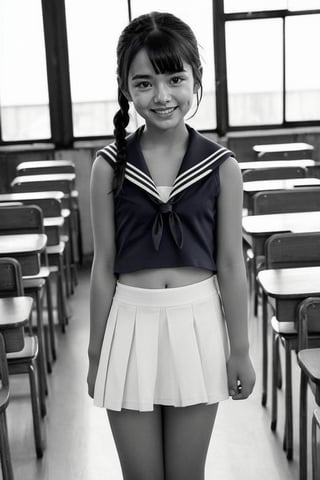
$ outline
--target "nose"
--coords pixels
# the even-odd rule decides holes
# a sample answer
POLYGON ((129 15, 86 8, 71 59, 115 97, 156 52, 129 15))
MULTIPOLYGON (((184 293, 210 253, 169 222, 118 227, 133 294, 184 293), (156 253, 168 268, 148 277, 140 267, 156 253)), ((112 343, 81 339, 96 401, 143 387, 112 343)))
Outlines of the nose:
POLYGON ((166 103, 170 101, 171 99, 170 91, 168 86, 164 83, 161 82, 159 85, 157 85, 154 97, 154 102, 157 103, 166 103))

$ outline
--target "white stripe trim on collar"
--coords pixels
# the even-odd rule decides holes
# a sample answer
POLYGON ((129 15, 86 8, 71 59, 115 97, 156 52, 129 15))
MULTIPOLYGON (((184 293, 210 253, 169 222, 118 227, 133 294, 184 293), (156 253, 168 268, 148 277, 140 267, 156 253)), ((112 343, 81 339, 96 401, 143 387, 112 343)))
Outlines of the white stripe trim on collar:
POLYGON ((134 184, 138 186, 145 191, 151 195, 158 200, 161 201, 160 195, 159 194, 157 190, 152 190, 149 188, 144 184, 138 181, 139 180, 135 178, 130 175, 130 173, 126 173, 125 176, 125 178, 134 184))
POLYGON ((142 184, 156 193, 157 193, 157 189, 154 183, 146 180, 145 178, 138 174, 140 173, 138 171, 137 173, 129 168, 130 169, 126 169, 126 174, 127 174, 131 177, 129 178, 134 178, 142 184))
POLYGON ((200 180, 211 173, 213 169, 209 169, 204 172, 196 177, 192 179, 188 182, 179 187, 170 193, 169 198, 170 199, 193 184, 200 180))
POLYGON ((98 151, 98 155, 101 152, 105 153, 114 163, 116 163, 117 151, 115 146, 113 145, 115 144, 110 144, 98 151))
MULTIPOLYGON (((209 156, 205 161, 206 163, 200 167, 198 167, 195 171, 191 173, 183 179, 182 180, 180 175, 174 183, 171 196, 173 196, 180 192, 189 186, 202 178, 207 173, 202 171, 209 168, 224 155, 227 151, 223 150, 218 156, 214 155, 209 156)), ((212 167, 208 171, 209 174, 212 170, 212 167)), ((202 160, 199 165, 204 163, 202 160)), ((189 172, 192 170, 190 169, 187 171, 189 172)), ((193 171, 193 166, 192 169, 193 171)))
POLYGON ((156 187, 154 182, 152 178, 137 167, 132 164, 133 163, 127 162, 126 165, 126 169, 133 174, 137 175, 135 176, 140 176, 142 180, 149 183, 150 185, 151 186, 155 188, 156 187))
POLYGON ((228 152, 228 150, 223 147, 217 151, 212 154, 211 154, 203 160, 179 175, 176 179, 174 183, 174 186, 178 185, 182 182, 184 181, 184 177, 188 176, 188 178, 200 171, 207 166, 217 160, 224 154, 228 152), (197 172, 192 173, 195 169, 196 171, 197 172))

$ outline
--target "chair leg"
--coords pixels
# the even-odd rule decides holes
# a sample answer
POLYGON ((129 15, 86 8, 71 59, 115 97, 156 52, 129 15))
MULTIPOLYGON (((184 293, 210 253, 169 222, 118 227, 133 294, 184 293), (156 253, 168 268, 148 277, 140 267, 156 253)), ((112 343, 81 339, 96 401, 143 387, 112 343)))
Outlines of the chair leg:
MULTIPOLYGON (((38 367, 39 382, 40 398, 44 398, 44 397, 48 392, 47 378, 46 361, 46 354, 44 346, 44 337, 42 307, 41 296, 38 290, 36 296, 37 320, 37 328, 38 346, 39 350, 38 359, 39 369, 38 367)), ((42 404, 42 414, 45 415, 46 413, 45 409, 42 404)))
POLYGON ((285 340, 285 351, 286 373, 285 401, 285 427, 284 444, 284 448, 287 453, 287 459, 290 460, 293 458, 293 431, 292 398, 292 370, 291 351, 291 347, 290 342, 285 340))
POLYGON ((61 327, 63 332, 65 331, 65 326, 66 326, 68 322, 68 318, 67 303, 65 292, 65 280, 64 273, 63 260, 61 256, 60 255, 58 260, 59 262, 59 273, 58 271, 59 279, 59 297, 61 309, 62 321, 61 327))
POLYGON ((0 453, 2 473, 3 480, 13 480, 14 478, 11 458, 9 442, 8 437, 8 432, 6 418, 6 412, 4 411, 0 413, 0 453))
POLYGON ((31 395, 31 399, 33 418, 34 433, 36 452, 38 458, 42 458, 43 454, 44 447, 44 443, 42 438, 41 423, 40 413, 38 401, 38 396, 36 383, 35 376, 34 367, 31 363, 28 368, 30 387, 31 395))
POLYGON ((54 322, 53 313, 52 290, 51 285, 51 279, 48 277, 46 280, 46 294, 48 313, 48 325, 50 337, 50 342, 51 354, 54 361, 56 360, 56 355, 55 334, 54 322))
POLYGON ((64 259, 65 273, 66 283, 65 288, 66 286, 66 295, 68 299, 74 292, 74 288, 72 280, 71 266, 70 245, 70 238, 69 240, 65 242, 64 259))
POLYGON ((279 365, 279 337, 273 330, 272 335, 272 394, 271 417, 271 430, 274 431, 276 430, 277 420, 277 412, 278 408, 277 395, 277 388, 279 372, 278 373, 279 365))
POLYGON ((300 380, 300 407, 299 430, 299 480, 305 480, 307 477, 307 390, 308 380, 304 372, 301 369, 300 380))
POLYGON ((267 397, 268 367, 268 338, 267 334, 268 330, 268 317, 267 300, 267 296, 263 291, 262 296, 262 308, 263 312, 262 317, 262 405, 265 406, 267 401, 267 397))
POLYGON ((319 480, 318 460, 317 443, 317 431, 320 426, 319 421, 319 419, 317 415, 317 411, 316 410, 313 414, 312 421, 312 479, 315 480, 319 480))

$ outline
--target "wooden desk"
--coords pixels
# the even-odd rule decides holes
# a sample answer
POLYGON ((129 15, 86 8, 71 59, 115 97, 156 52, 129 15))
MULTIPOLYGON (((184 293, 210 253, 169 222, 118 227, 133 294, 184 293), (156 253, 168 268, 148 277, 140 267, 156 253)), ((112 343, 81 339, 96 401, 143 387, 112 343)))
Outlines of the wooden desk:
POLYGON ((20 262, 23 276, 37 275, 40 270, 40 255, 45 249, 47 242, 47 236, 44 234, 19 234, 15 235, 0 235, 0 256, 14 257, 20 262))
POLYGON ((320 211, 308 211, 304 212, 295 212, 260 215, 248 215, 243 217, 242 220, 243 235, 247 242, 252 246, 255 257, 262 256, 264 255, 264 246, 266 241, 272 234, 284 232, 290 232, 294 233, 305 232, 313 232, 320 231, 320 211))
POLYGON ((43 161, 29 161, 23 162, 17 165, 16 170, 18 175, 41 174, 45 174, 54 171, 54 173, 75 173, 75 167, 74 163, 70 160, 45 160, 43 161))
POLYGON ((308 158, 312 157, 314 147, 309 144, 301 142, 292 142, 288 143, 262 144, 253 146, 253 149, 256 154, 258 158, 268 159, 285 158, 290 158, 294 159, 303 158, 308 158))
POLYGON ((240 171, 262 169, 269 168, 302 167, 304 168, 313 167, 317 164, 313 159, 299 159, 295 160, 262 160, 246 162, 239 162, 240 171))
POLYGON ((252 194, 260 191, 279 190, 296 188, 300 187, 319 186, 320 184, 320 179, 307 177, 305 178, 275 179, 243 182, 243 188, 244 192, 252 194))
POLYGON ((268 237, 275 233, 288 232, 299 233, 297 232, 320 231, 320 211, 313 211, 309 212, 284 213, 264 215, 250 215, 243 217, 242 222, 244 236, 253 247, 255 256, 264 255, 264 244, 268 237))
POLYGON ((298 311, 298 306, 303 299, 312 296, 320 296, 320 267, 301 267, 299 268, 273 269, 263 270, 257 274, 258 281, 263 291, 263 300, 262 304, 263 308, 262 324, 263 338, 262 344, 263 364, 263 369, 262 403, 265 404, 267 397, 268 356, 267 334, 268 322, 267 301, 267 297, 272 297, 275 301, 276 316, 278 323, 280 333, 285 333, 295 328, 296 326, 298 311))
POLYGON ((6 353, 16 352, 22 350, 24 343, 24 327, 28 322, 31 313, 33 301, 32 297, 20 296, 16 297, 0 298, 0 332, 3 336, 5 344, 6 353))
POLYGON ((28 175, 18 176, 12 181, 12 185, 15 185, 19 183, 46 182, 63 181, 74 182, 76 177, 77 176, 73 173, 58 173, 54 174, 50 174, 32 175, 28 175))
POLYGON ((0 194, 0 204, 3 202, 21 202, 29 204, 32 203, 37 204, 36 200, 40 200, 44 202, 47 200, 55 199, 59 201, 62 201, 64 197, 64 193, 60 191, 44 191, 42 192, 23 192, 0 194))
POLYGON ((313 187, 311 186, 320 187, 320 179, 307 177, 307 178, 274 179, 269 180, 249 181, 243 183, 244 201, 244 206, 250 213, 252 210, 252 198, 255 193, 263 191, 268 192, 266 191, 284 190, 293 189, 303 187, 313 187))

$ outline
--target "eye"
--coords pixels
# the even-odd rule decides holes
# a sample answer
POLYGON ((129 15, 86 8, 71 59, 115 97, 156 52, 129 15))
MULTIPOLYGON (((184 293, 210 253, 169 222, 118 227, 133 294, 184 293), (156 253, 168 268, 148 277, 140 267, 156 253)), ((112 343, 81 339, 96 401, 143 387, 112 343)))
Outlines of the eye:
POLYGON ((172 77, 171 76, 170 82, 174 84, 175 85, 179 85, 182 81, 183 83, 184 78, 181 76, 176 75, 172 77))
POLYGON ((136 88, 143 90, 151 87, 151 83, 148 81, 142 81, 138 83, 135 85, 135 89, 136 88))

